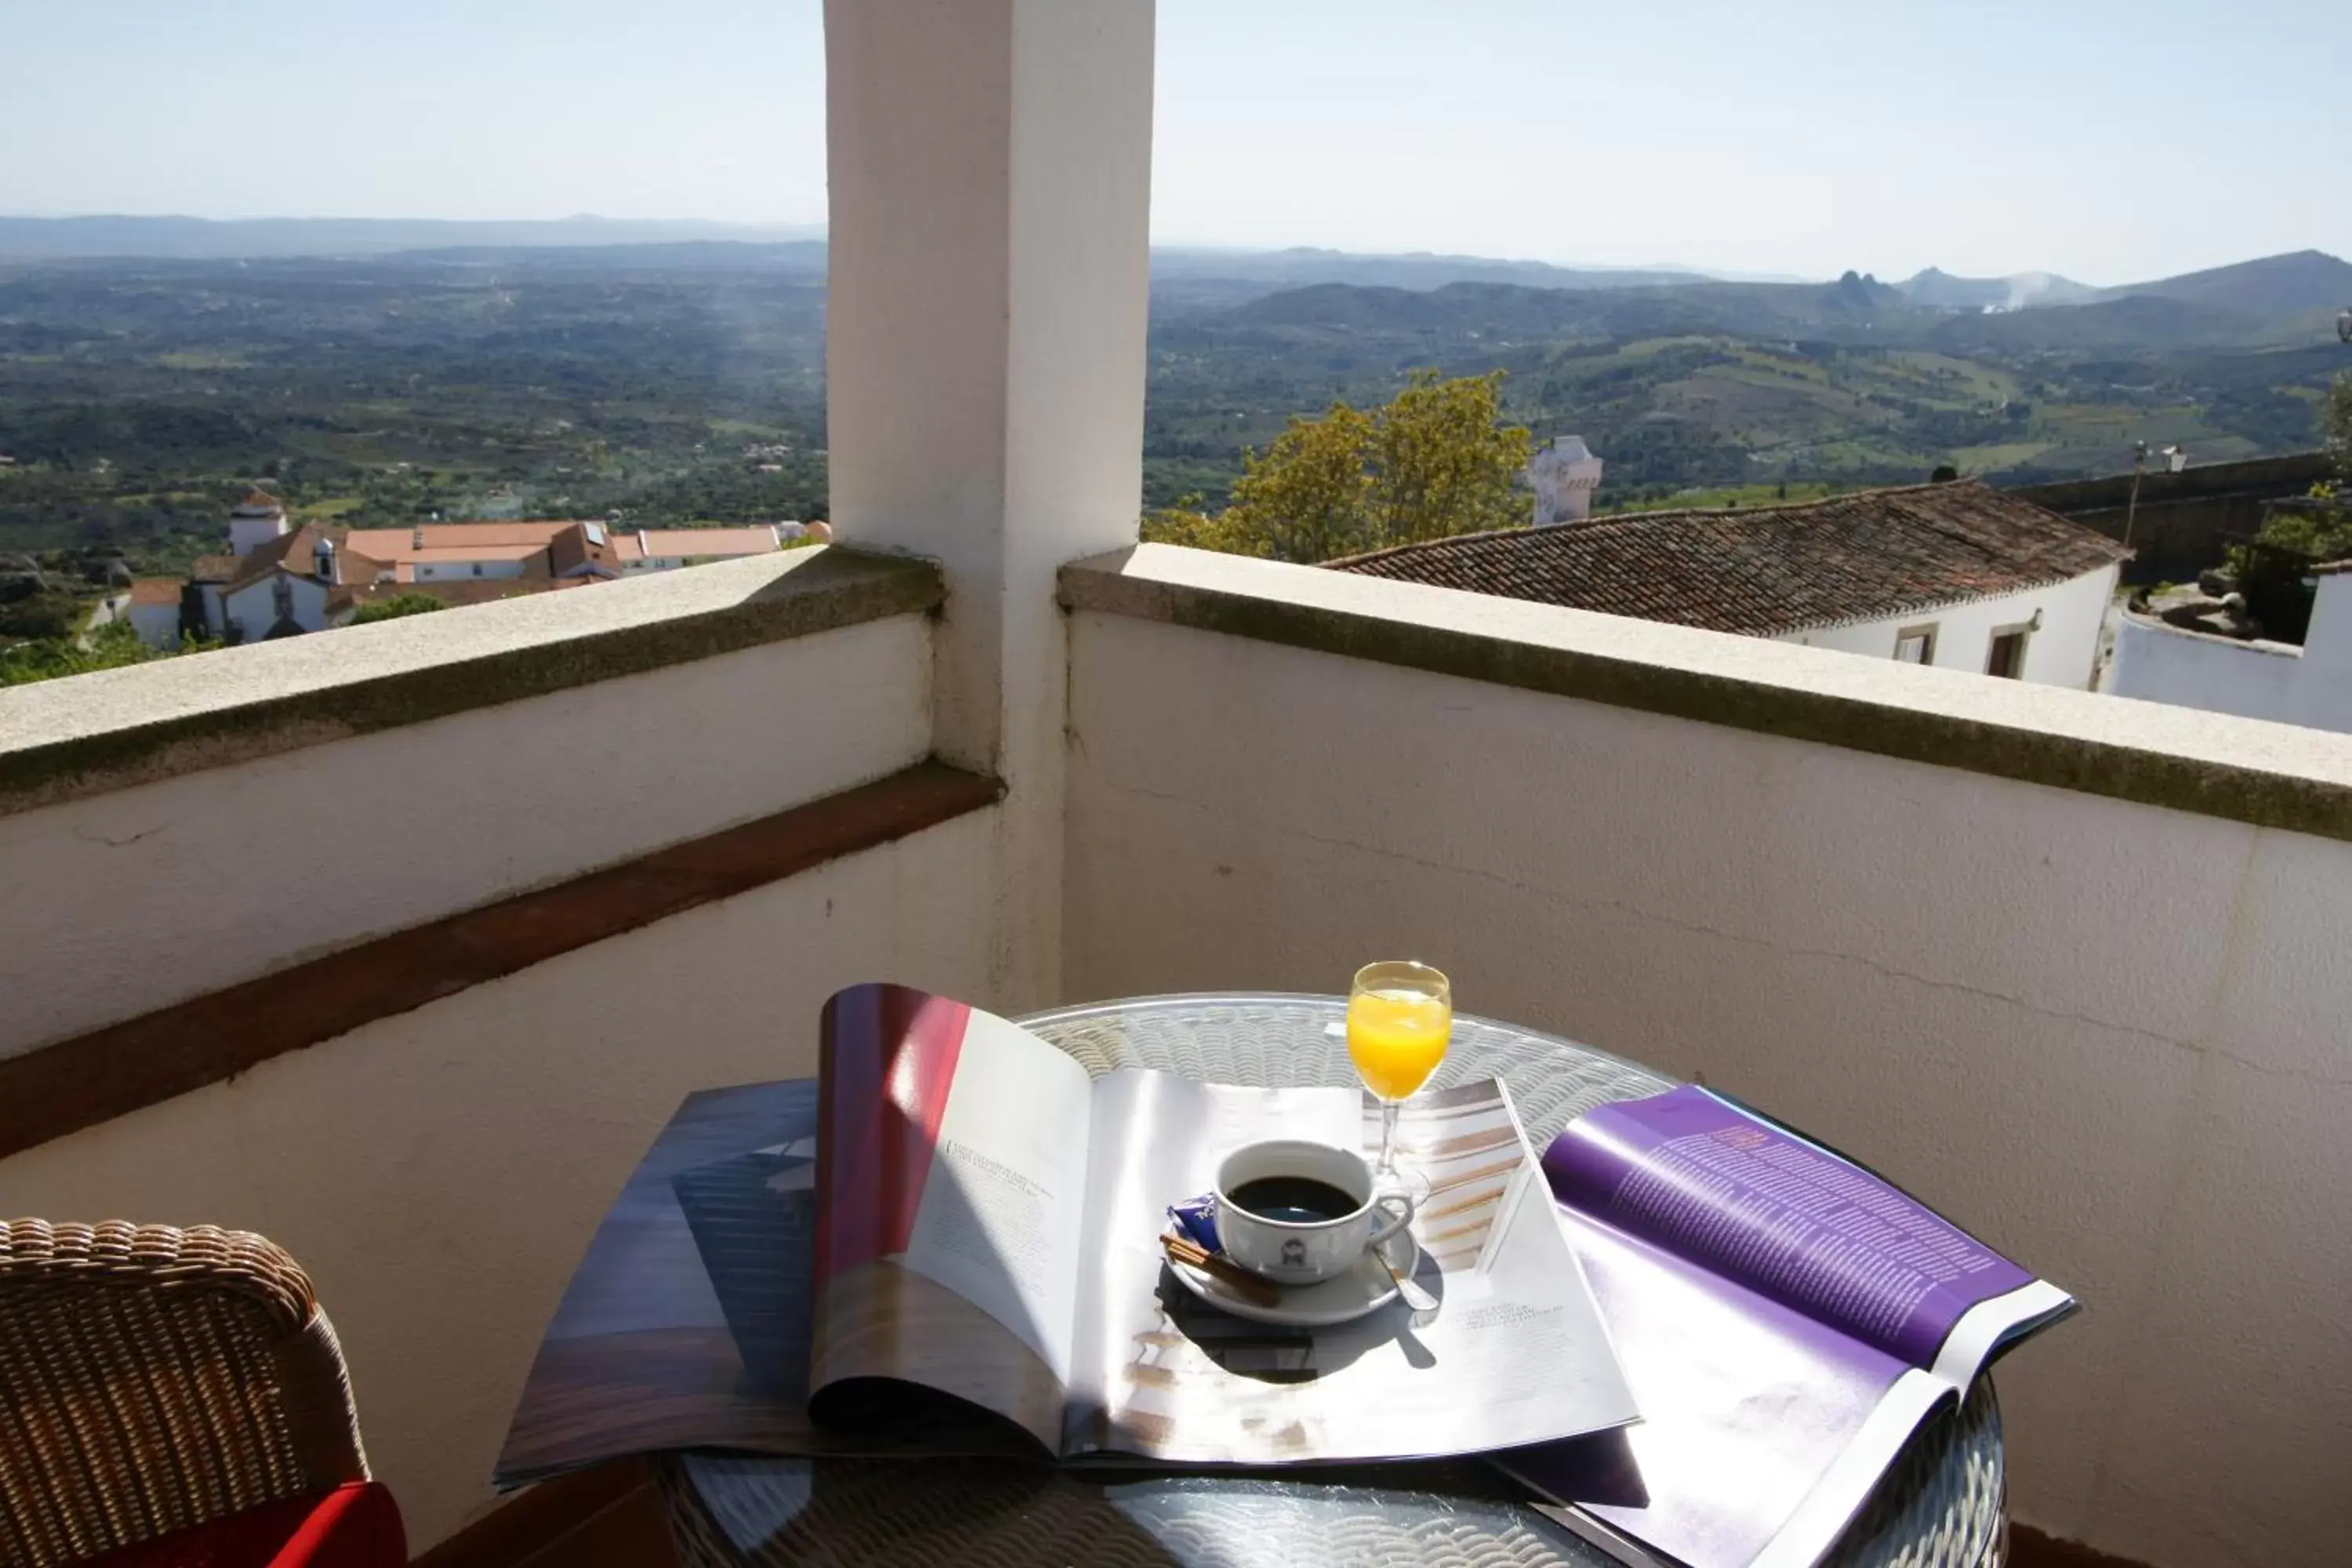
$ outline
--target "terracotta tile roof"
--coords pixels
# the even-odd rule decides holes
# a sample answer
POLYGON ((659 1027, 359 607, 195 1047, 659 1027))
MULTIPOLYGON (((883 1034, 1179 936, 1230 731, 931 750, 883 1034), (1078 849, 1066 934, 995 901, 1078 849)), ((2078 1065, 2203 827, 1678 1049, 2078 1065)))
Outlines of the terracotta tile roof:
POLYGON ((738 556, 766 553, 778 549, 778 532, 769 524, 728 528, 650 530, 617 536, 623 559, 738 556))
POLYGON ((2063 582, 2123 561, 2130 552, 2105 536, 1980 482, 1962 481, 1853 493, 1811 503, 1751 509, 1624 514, 1563 525, 1479 534, 1403 546, 1328 563, 1337 570, 1717 630, 1764 637, 1877 618, 2063 582))
POLYGON ((130 589, 130 602, 133 605, 177 606, 181 601, 182 584, 175 579, 135 579, 130 589))
POLYGON ((269 574, 289 559, 303 559, 313 547, 318 535, 309 524, 271 538, 237 560, 236 567, 227 580, 230 588, 234 589, 269 574), (304 557, 291 556, 299 540, 304 557))
POLYGON ((200 555, 192 564, 190 574, 191 581, 224 583, 236 575, 240 559, 231 553, 200 555))
POLYGON ((394 563, 419 559, 491 559, 480 551, 506 547, 546 548, 562 531, 583 526, 578 520, 534 520, 519 521, 432 523, 391 529, 359 529, 351 531, 350 546, 378 561, 394 563))
MULTIPOLYGON (((275 537, 242 557, 236 558, 236 569, 227 575, 226 592, 233 592, 281 568, 307 577, 313 574, 316 545, 322 537, 337 544, 337 580, 345 585, 372 584, 385 568, 378 559, 350 545, 352 531, 307 524, 275 537)), ((215 557, 198 562, 199 569, 215 557)))
POLYGON ((411 564, 422 562, 462 564, 468 562, 517 561, 545 554, 551 546, 545 542, 480 542, 464 548, 427 549, 424 551, 404 550, 395 554, 395 562, 411 564))
MULTIPOLYGON (((600 543, 592 538, 586 525, 575 524, 554 535, 548 545, 548 564, 551 573, 559 574, 588 566, 608 569, 612 557, 609 542, 600 543)), ((610 542, 609 531, 599 529, 595 538, 610 542)))

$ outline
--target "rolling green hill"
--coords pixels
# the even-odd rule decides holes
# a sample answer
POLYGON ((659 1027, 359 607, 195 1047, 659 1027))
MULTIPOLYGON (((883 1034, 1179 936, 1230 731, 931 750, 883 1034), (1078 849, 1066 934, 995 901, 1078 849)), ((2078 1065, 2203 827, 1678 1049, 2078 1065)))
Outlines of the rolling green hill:
MULTIPOLYGON (((642 524, 803 517, 824 504, 824 245, 815 239, 751 245, 687 234, 627 247, 549 247, 469 229, 436 238, 509 242, 360 258, 28 261, 0 265, 0 552, 88 542, 166 567, 215 546, 224 509, 251 479, 268 478, 299 513, 364 524, 450 516, 619 513, 642 524)), ((1214 253, 1187 253, 1153 278, 1145 459, 1148 500, 1222 497, 1249 447, 1337 399, 1383 402, 1421 365, 1456 374, 1507 370, 1506 405, 1541 434, 1582 433, 1609 464, 1602 504, 1645 504, 1699 487, 1733 493, 1916 479, 1941 462, 2005 480, 2072 477, 2126 468, 2131 440, 2184 444, 2199 462, 2307 447, 2326 382, 2351 363, 2318 300, 2352 268, 2309 252, 2059 304, 2005 310, 1934 302, 1953 289, 1971 302, 1991 280, 1762 282, 1582 273, 1456 258, 1348 258, 1282 252, 1218 277, 1214 253)))
POLYGON ((1412 366, 1431 363, 1453 374, 1507 369, 1506 405, 1539 434, 1581 433, 1610 464, 1602 502, 1641 502, 1696 487, 1910 481, 1948 461, 1972 474, 2015 481, 2117 471, 2129 465, 2132 441, 2182 445, 2200 462, 2310 447, 2316 399, 2333 374, 2352 364, 2326 318, 2303 309, 2314 269, 2295 258, 2293 268, 2252 263, 2254 286, 2240 289, 2200 284, 2021 309, 1941 308, 1853 273, 1832 284, 1704 283, 1598 291, 1465 283, 1420 291, 1329 284, 1281 292, 1164 323, 1155 331, 1147 472, 1155 500, 1194 489, 1214 501, 1246 445, 1264 446, 1291 413, 1388 397, 1412 366))

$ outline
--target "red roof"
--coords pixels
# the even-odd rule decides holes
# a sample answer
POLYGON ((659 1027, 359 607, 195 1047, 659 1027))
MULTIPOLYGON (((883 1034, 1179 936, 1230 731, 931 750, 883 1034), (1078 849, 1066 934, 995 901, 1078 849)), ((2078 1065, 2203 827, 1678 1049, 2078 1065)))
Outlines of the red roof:
POLYGON ((577 520, 531 520, 509 521, 415 524, 406 528, 352 530, 347 543, 370 558, 393 564, 421 559, 463 560, 496 558, 491 552, 522 547, 520 553, 548 547, 562 531, 583 526, 577 520))
POLYGON ((129 601, 133 605, 177 606, 181 602, 182 585, 178 581, 171 579, 138 579, 131 584, 129 601))
POLYGON ((625 560, 643 559, 727 557, 763 554, 779 549, 778 531, 771 525, 749 525, 734 527, 656 529, 622 533, 615 540, 616 552, 625 560))
POLYGON ((315 572, 315 553, 320 539, 335 544, 336 582, 344 584, 366 584, 373 582, 383 568, 379 559, 349 546, 349 531, 308 522, 287 533, 274 537, 236 561, 236 570, 229 576, 226 592, 233 592, 281 569, 306 577, 315 572))

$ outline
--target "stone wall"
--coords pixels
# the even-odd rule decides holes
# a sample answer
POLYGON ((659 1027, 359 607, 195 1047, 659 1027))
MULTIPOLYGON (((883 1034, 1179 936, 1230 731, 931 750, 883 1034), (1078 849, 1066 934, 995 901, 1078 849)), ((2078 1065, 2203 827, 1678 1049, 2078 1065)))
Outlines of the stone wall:
MULTIPOLYGON (((2127 582, 2189 581, 2203 568, 2218 564, 2227 545, 2260 528, 2266 501, 2303 494, 2332 471, 2324 452, 2308 453, 2190 467, 2179 473, 2151 472, 2143 477, 2137 510, 2131 523, 2131 541, 2138 554, 2125 569, 2127 582)), ((2017 487, 2011 492, 2119 540, 2125 536, 2134 476, 2126 473, 2092 479, 2017 487)))

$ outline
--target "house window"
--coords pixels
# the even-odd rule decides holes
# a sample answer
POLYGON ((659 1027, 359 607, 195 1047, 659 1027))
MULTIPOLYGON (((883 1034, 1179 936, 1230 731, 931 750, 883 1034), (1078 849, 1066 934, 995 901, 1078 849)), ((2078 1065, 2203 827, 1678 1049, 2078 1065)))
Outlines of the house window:
POLYGON ((2025 666, 2026 650, 2031 626, 2021 626, 1996 629, 1991 637, 1986 668, 1986 674, 2000 678, 2021 679, 2025 666))
POLYGON ((1937 626, 1929 625, 1902 628, 1897 634, 1894 657, 1897 661, 1923 665, 1933 665, 1937 626))
POLYGON ((472 566, 472 576, 480 577, 483 574, 483 564, 476 562, 472 566))

